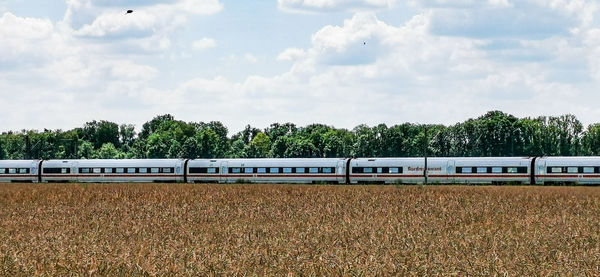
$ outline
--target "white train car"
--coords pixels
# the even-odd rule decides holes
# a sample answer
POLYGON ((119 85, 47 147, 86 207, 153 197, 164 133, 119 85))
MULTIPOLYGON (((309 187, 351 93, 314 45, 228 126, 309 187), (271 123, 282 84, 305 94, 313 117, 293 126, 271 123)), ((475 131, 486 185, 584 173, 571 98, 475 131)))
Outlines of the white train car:
MULTIPOLYGON (((361 183, 424 183, 424 158, 358 158, 350 160, 350 183, 354 184, 361 183)), ((448 173, 447 158, 428 158, 428 182, 433 183, 446 183, 448 173)))
POLYGON ((535 174, 536 184, 542 185, 543 184, 600 184, 600 157, 541 157, 536 160, 536 170, 535 174))
POLYGON ((42 174, 41 182, 75 182, 78 180, 76 175, 77 169, 76 165, 79 160, 47 160, 42 162, 40 170, 42 174))
POLYGON ((285 159, 277 158, 275 159, 216 159, 208 160, 204 159, 190 160, 187 165, 187 182, 194 182, 198 183, 209 182, 229 183, 238 182, 267 183, 318 183, 322 182, 327 183, 345 183, 346 179, 346 165, 348 159, 338 158, 303 158, 285 159))
POLYGON ((0 182, 38 182, 40 177, 39 172, 39 168, 40 160, 0 160, 0 182))
POLYGON ((129 159, 125 160, 107 159, 92 159, 90 160, 50 160, 42 162, 42 180, 45 182, 180 182, 184 181, 184 166, 185 160, 179 159, 129 159))
MULTIPOLYGON (((497 184, 518 183, 527 184, 531 181, 530 170, 532 158, 476 157, 472 157, 459 158, 428 158, 428 183, 436 183, 497 184)), ((361 158, 351 160, 350 183, 424 183, 424 158, 361 158)))
POLYGON ((485 184, 530 184, 533 180, 531 172, 531 168, 534 158, 524 157, 466 157, 464 158, 447 158, 449 174, 448 179, 448 183, 462 183, 485 184))

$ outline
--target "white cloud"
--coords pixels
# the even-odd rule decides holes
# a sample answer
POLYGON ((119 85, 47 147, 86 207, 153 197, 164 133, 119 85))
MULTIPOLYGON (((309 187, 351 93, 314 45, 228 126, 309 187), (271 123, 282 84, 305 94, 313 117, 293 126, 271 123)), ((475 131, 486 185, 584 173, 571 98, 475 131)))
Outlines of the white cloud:
POLYGON ((202 38, 202 39, 194 41, 193 43, 193 47, 198 50, 203 50, 216 47, 217 45, 216 41, 214 39, 210 38, 202 38))
POLYGON ((185 23, 188 17, 194 15, 208 15, 216 13, 222 10, 223 6, 218 0, 189 0, 167 1, 135 1, 131 3, 120 3, 123 1, 111 2, 94 0, 69 0, 67 12, 63 21, 68 26, 74 30, 75 36, 106 37, 125 39, 147 37, 168 33, 178 26, 185 23), (133 9, 133 13, 128 14, 124 12, 129 9, 133 9))
MULTIPOLYGON (((239 130, 246 124, 264 127, 275 121, 290 121, 300 124, 321 122, 349 128, 361 123, 373 124, 382 123, 394 124, 406 121, 451 124, 483 113, 489 110, 498 109, 520 116, 550 115, 574 113, 587 123, 600 115, 600 107, 591 107, 588 103, 600 100, 600 96, 591 91, 582 90, 585 86, 555 80, 555 69, 580 52, 576 42, 553 38, 542 42, 524 41, 519 44, 533 51, 541 51, 550 56, 549 68, 545 64, 495 59, 484 47, 491 41, 471 38, 438 36, 430 32, 433 13, 425 13, 415 16, 399 28, 387 24, 370 13, 358 13, 341 26, 325 26, 313 34, 311 47, 306 49, 290 48, 280 53, 278 59, 294 62, 288 72, 272 77, 251 76, 240 82, 232 82, 223 77, 211 79, 196 78, 168 93, 175 96, 168 105, 184 117, 199 110, 215 119, 222 121, 233 130, 239 130), (376 51, 370 51, 368 47, 375 47, 376 51)), ((157 101, 146 103, 151 106, 165 105, 157 101)), ((599 37, 591 32, 589 38, 599 37)), ((588 44, 597 45, 595 40, 588 44)))
POLYGON ((19 17, 7 12, 0 19, 0 37, 3 37, 0 41, 0 60, 16 60, 16 56, 25 59, 44 59, 46 55, 52 54, 52 48, 59 42, 60 38, 55 35, 53 23, 46 19, 29 18, 19 17), (39 43, 44 41, 44 45, 39 43))
MULTIPOLYGON (((47 128, 68 128, 60 123, 72 122, 73 118, 91 118, 86 116, 92 113, 98 118, 102 117, 111 109, 104 105, 107 99, 115 99, 112 105, 126 99, 128 94, 137 93, 143 85, 157 76, 158 70, 151 66, 138 63, 126 57, 108 55, 103 45, 79 40, 73 37, 72 33, 54 25, 50 20, 21 17, 6 12, 0 19, 0 54, 0 100, 0 110, 6 111, 5 119, 8 124, 4 128, 16 130, 35 124, 46 124, 47 128), (44 116, 32 117, 24 115, 33 110, 44 116), (109 96, 116 91, 116 97, 109 96)), ((128 101, 131 109, 137 101, 128 101)))
POLYGON ((290 48, 283 51, 283 52, 278 55, 277 59, 283 61, 293 61, 301 58, 306 54, 304 50, 303 49, 295 48, 290 48))
POLYGON ((303 12, 314 12, 337 11, 354 11, 368 9, 384 9, 392 7, 397 0, 278 0, 278 4, 279 8, 286 11, 303 12))
POLYGON ((158 18, 154 15, 145 11, 136 11, 135 14, 125 14, 121 12, 106 13, 99 15, 91 24, 87 24, 75 31, 75 35, 97 37, 104 37, 108 35, 117 36, 121 35, 134 36, 150 36, 153 32, 152 28, 157 25, 158 18))
POLYGON ((245 61, 249 63, 254 64, 259 62, 259 58, 249 53, 247 53, 244 55, 245 61))
MULTIPOLYGON (((600 83, 600 31, 594 17, 595 3, 590 1, 534 0, 519 1, 505 0, 424 0, 414 4, 420 12, 402 24, 392 25, 373 12, 359 12, 339 25, 323 26, 305 38, 309 46, 301 48, 294 44, 272 56, 244 47, 231 49, 230 56, 201 57, 210 70, 185 72, 181 82, 178 73, 169 71, 172 64, 168 57, 193 48, 200 50, 217 46, 213 37, 193 41, 172 34, 188 26, 193 15, 217 13, 223 6, 217 1, 133 0, 69 0, 69 10, 62 22, 54 23, 46 19, 21 17, 5 12, 0 20, 0 110, 6 111, 3 128, 15 130, 30 126, 64 129, 79 126, 87 120, 102 119, 140 124, 157 114, 170 113, 184 120, 222 120, 233 132, 248 124, 262 128, 275 121, 291 121, 301 125, 318 122, 349 128, 361 123, 374 124, 383 122, 393 124, 407 121, 451 124, 496 108, 520 116, 574 113, 585 123, 597 122, 600 115, 598 88, 600 83), (268 76, 255 76, 256 69, 276 60, 287 62, 276 64, 280 68, 290 65, 288 70, 268 76), (240 75, 250 72, 246 77, 230 76, 223 68, 233 67, 240 75), (131 5, 135 11, 127 16, 123 12, 125 5, 131 5), (546 32, 539 36, 531 35, 542 26, 546 32), (35 110, 44 116, 28 115, 28 110, 35 110)), ((278 2, 281 9, 322 12, 384 9, 394 5, 393 1, 282 1, 278 2)), ((221 46, 229 46, 230 42, 217 37, 221 46)))
POLYGON ((494 6, 503 7, 511 7, 514 5, 508 0, 489 0, 490 5, 494 6))
POLYGON ((590 73, 591 77, 595 79, 600 84, 600 28, 596 28, 588 31, 585 35, 584 41, 583 42, 587 49, 589 49, 587 53, 587 59, 590 69, 590 73))

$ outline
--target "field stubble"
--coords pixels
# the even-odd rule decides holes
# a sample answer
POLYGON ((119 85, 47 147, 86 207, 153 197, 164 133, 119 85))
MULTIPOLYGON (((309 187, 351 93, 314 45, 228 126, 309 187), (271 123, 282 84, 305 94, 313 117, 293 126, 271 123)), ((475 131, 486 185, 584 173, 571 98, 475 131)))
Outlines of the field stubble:
POLYGON ((356 186, 242 185, 140 184, 0 184, 0 274, 7 275, 97 275, 194 275, 199 273, 207 275, 429 275, 433 274, 452 275, 600 275, 600 188, 576 187, 356 186))

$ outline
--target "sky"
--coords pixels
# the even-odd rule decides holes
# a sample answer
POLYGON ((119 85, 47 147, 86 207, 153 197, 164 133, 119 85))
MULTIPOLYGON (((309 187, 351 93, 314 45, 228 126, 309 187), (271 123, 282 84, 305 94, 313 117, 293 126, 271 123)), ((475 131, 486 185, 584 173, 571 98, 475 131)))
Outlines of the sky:
POLYGON ((600 2, 583 0, 259 0, 252 1, 227 0, 0 0, 0 131, 31 129, 71 129, 93 120, 107 120, 119 123, 134 123, 137 128, 157 115, 168 113, 183 121, 222 121, 233 134, 249 124, 262 129, 275 122, 292 122, 300 126, 319 123, 350 129, 360 124, 432 123, 449 125, 482 115, 489 110, 500 110, 519 117, 573 114, 586 125, 600 122, 600 2))

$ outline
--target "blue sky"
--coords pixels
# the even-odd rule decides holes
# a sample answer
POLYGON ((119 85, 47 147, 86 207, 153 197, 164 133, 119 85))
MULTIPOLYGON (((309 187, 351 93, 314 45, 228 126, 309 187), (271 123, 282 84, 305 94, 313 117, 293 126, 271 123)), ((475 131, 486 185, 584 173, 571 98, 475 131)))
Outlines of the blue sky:
POLYGON ((269 0, 247 1, 193 0, 104 0, 30 1, 0 0, 0 108, 3 112, 0 131, 50 128, 71 129, 91 120, 103 119, 121 123, 142 124, 156 115, 167 113, 186 121, 221 121, 234 133, 248 124, 263 128, 274 122, 293 122, 300 125, 321 123, 347 128, 362 124, 396 124, 405 122, 453 124, 498 109, 521 117, 573 113, 585 124, 600 122, 600 8, 596 1, 576 0, 408 0, 269 0))

